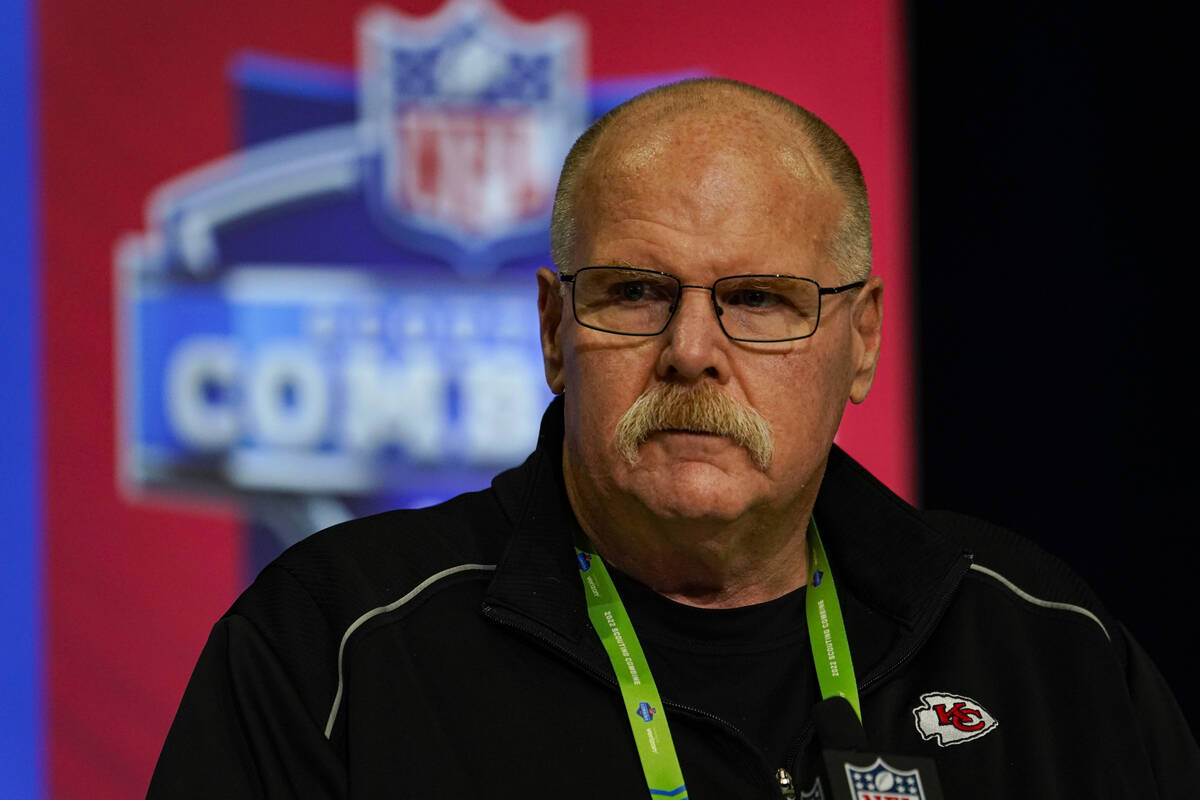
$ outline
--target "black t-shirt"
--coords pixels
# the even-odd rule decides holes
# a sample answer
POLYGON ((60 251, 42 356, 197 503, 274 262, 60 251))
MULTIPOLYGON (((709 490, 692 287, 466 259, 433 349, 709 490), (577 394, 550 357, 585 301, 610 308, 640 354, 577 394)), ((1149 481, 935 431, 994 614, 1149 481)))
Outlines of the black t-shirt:
POLYGON ((814 704, 819 700, 805 615, 805 591, 803 587, 766 603, 730 609, 703 609, 676 603, 609 566, 615 584, 626 607, 663 698, 708 712, 731 724, 762 751, 771 767, 783 766, 814 704))

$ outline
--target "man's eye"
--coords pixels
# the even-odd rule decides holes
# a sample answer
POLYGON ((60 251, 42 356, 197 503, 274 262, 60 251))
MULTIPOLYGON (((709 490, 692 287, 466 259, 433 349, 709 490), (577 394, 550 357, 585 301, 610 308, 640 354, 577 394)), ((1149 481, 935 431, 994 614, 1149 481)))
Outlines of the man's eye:
POLYGON ((625 281, 616 284, 610 288, 610 295, 617 300, 625 302, 639 302, 655 300, 658 294, 646 281, 625 281))
POLYGON ((752 289, 741 289, 728 293, 721 302, 726 305, 758 309, 770 309, 779 305, 783 299, 776 293, 764 290, 752 289))

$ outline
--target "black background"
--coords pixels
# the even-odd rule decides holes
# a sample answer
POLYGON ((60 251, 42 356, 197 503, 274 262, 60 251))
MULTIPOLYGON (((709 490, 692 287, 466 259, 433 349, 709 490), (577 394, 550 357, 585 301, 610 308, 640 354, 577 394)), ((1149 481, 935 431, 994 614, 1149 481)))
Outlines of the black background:
POLYGON ((1193 394, 1195 265, 1190 177, 1183 168, 1195 145, 1180 127, 1194 101, 1192 28, 1145 8, 1021 2, 992 6, 911 1, 908 6, 912 76, 917 347, 923 506, 960 510, 1019 530, 1074 566, 1155 658, 1197 731, 1200 720, 1200 690, 1190 668, 1198 638, 1191 579, 1200 553, 1193 514, 1196 453, 1193 394))

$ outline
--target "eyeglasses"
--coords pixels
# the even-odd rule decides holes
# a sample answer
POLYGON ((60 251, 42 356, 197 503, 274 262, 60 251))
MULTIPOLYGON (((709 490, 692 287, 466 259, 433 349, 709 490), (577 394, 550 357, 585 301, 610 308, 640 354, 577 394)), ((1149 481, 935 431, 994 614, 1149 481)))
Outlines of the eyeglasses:
POLYGON ((621 267, 598 266, 582 268, 571 274, 559 273, 559 281, 572 286, 572 302, 575 319, 583 326, 610 333, 635 336, 655 336, 665 331, 678 307, 683 288, 703 289, 710 292, 715 313, 722 331, 732 340, 757 343, 790 341, 811 337, 817 330, 823 296, 861 288, 865 280, 825 289, 812 279, 782 275, 758 274, 729 276, 719 279, 710 286, 683 284, 676 276, 652 270, 621 267))

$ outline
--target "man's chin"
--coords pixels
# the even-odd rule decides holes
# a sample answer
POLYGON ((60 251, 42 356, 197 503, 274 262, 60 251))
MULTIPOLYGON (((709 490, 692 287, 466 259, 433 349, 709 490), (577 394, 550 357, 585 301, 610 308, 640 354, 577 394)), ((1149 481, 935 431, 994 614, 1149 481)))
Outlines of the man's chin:
POLYGON ((677 462, 632 470, 629 475, 629 484, 624 488, 652 513, 664 519, 689 520, 712 522, 730 522, 742 516, 766 487, 760 486, 761 474, 752 468, 734 471, 703 460, 677 462))

